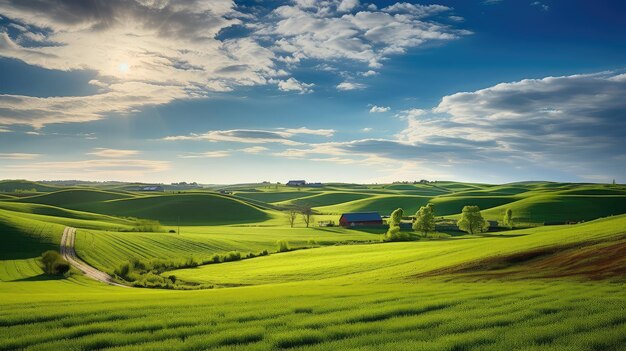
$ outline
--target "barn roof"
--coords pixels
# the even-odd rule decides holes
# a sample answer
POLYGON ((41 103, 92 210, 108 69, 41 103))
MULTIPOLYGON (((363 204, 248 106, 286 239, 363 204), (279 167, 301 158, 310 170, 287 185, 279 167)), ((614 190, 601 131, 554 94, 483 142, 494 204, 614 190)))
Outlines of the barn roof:
POLYGON ((373 221, 382 221, 382 219, 378 212, 357 212, 355 213, 346 213, 342 214, 341 218, 343 218, 347 221, 350 222, 373 221))

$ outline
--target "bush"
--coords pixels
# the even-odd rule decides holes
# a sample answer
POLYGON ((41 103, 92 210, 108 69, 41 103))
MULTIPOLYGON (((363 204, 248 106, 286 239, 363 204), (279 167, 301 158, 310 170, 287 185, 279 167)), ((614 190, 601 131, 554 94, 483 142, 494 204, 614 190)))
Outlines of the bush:
POLYGON ((52 266, 52 270, 53 274, 62 275, 66 273, 70 270, 70 266, 68 262, 64 259, 61 258, 61 259, 54 262, 52 266))
POLYGON ((131 271, 130 263, 129 262, 121 264, 118 268, 117 268, 114 270, 114 274, 127 280, 129 272, 131 271))
POLYGON ((268 250, 264 249, 260 254, 260 256, 267 256, 269 254, 268 250))
POLYGON ((169 229, 169 233, 176 233, 176 230, 171 229, 170 231, 169 229))
POLYGON ((43 253, 41 257, 41 261, 44 266, 44 270, 47 274, 62 275, 68 272, 70 268, 70 264, 56 251, 50 250, 43 253))
POLYGON ((235 251, 231 251, 224 256, 223 261, 224 262, 226 262, 237 261, 241 259, 241 255, 239 252, 235 251))
POLYGON ((278 252, 285 252, 290 251, 290 248, 288 242, 284 240, 278 240, 277 242, 278 252))
POLYGON ((308 245, 311 246, 316 246, 319 244, 315 241, 317 240, 311 239, 310 238, 307 242, 308 245))

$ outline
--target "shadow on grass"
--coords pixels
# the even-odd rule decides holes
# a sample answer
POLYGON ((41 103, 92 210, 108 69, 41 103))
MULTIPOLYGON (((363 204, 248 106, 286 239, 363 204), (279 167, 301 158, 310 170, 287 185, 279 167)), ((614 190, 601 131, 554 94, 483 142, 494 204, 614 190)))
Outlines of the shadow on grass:
POLYGON ((52 281, 65 279, 66 277, 62 275, 61 275, 40 274, 40 275, 24 278, 13 280, 11 281, 14 282, 21 282, 46 281, 52 281))

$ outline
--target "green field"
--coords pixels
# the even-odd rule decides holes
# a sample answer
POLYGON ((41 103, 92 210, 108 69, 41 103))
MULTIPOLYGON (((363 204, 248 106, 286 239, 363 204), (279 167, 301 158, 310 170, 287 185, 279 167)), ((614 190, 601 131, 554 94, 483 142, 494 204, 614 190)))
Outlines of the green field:
MULTIPOLYGON (((136 193, 111 189, 51 187, 29 196, 12 188, 0 200, 0 350, 421 350, 623 350, 626 340, 626 186, 537 182, 497 185, 439 182, 427 184, 360 185, 333 184, 314 190, 250 184, 228 187, 234 195, 221 195, 209 189, 159 193, 136 193), (409 216, 430 201, 439 216, 456 219, 464 205, 479 205, 487 219, 500 220, 505 210, 511 208, 518 223, 533 223, 528 227, 473 236, 467 235, 403 242, 380 242, 382 230, 363 230, 316 226, 318 220, 338 220, 340 213, 351 211, 379 211, 384 216, 401 206, 409 216), (201 264, 196 268, 171 269, 155 273, 211 289, 183 290, 114 287, 95 281, 74 269, 64 277, 45 274, 38 258, 45 250, 58 249, 65 226, 77 228, 75 247, 78 256, 93 267, 112 275, 119 266, 130 260, 180 262, 191 260, 201 264), (295 206, 312 206, 316 217, 308 229, 300 216, 291 229, 284 211, 295 206), (268 255, 220 263, 207 262, 215 255, 259 253, 265 250, 268 255), (160 220, 159 231, 142 231, 144 220, 160 220), (277 240, 288 242, 290 251, 278 252, 277 240), (541 225, 546 222, 586 222, 573 225, 541 225)), ((40 185, 22 181, 1 183, 33 189, 40 185)))

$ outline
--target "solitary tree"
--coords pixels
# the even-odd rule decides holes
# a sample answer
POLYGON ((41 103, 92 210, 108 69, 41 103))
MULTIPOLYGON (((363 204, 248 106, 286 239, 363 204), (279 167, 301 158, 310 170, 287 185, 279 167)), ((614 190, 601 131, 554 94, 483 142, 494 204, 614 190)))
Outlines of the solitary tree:
POLYGON ((44 266, 44 271, 49 274, 56 274, 60 275, 64 274, 69 271, 70 267, 69 263, 56 251, 50 250, 43 253, 41 257, 41 260, 44 266))
POLYGON ((460 229, 469 233, 469 234, 473 234, 485 232, 489 227, 489 223, 481 216, 480 210, 478 206, 465 206, 462 211, 462 215, 457 224, 460 229))
POLYGON ((308 205, 302 205, 300 209, 300 213, 302 216, 307 228, 308 228, 311 221, 312 220, 313 212, 312 208, 308 205))
POLYGON ((415 220, 412 227, 416 231, 420 231, 425 235, 429 232, 435 231, 435 221, 434 206, 430 203, 425 206, 420 207, 415 216, 415 220))
POLYGON ((295 209, 290 209, 288 212, 288 217, 291 228, 295 227, 294 226, 294 224, 298 214, 298 211, 295 209))
POLYGON ((511 209, 507 209, 503 218, 503 224, 511 229, 512 229, 514 225, 512 215, 512 211, 511 209))
POLYGON ((405 233, 401 233, 400 229, 400 225, 403 215, 403 209, 399 208, 393 211, 388 221, 389 228, 383 239, 385 241, 403 241, 408 239, 408 235, 405 233))

